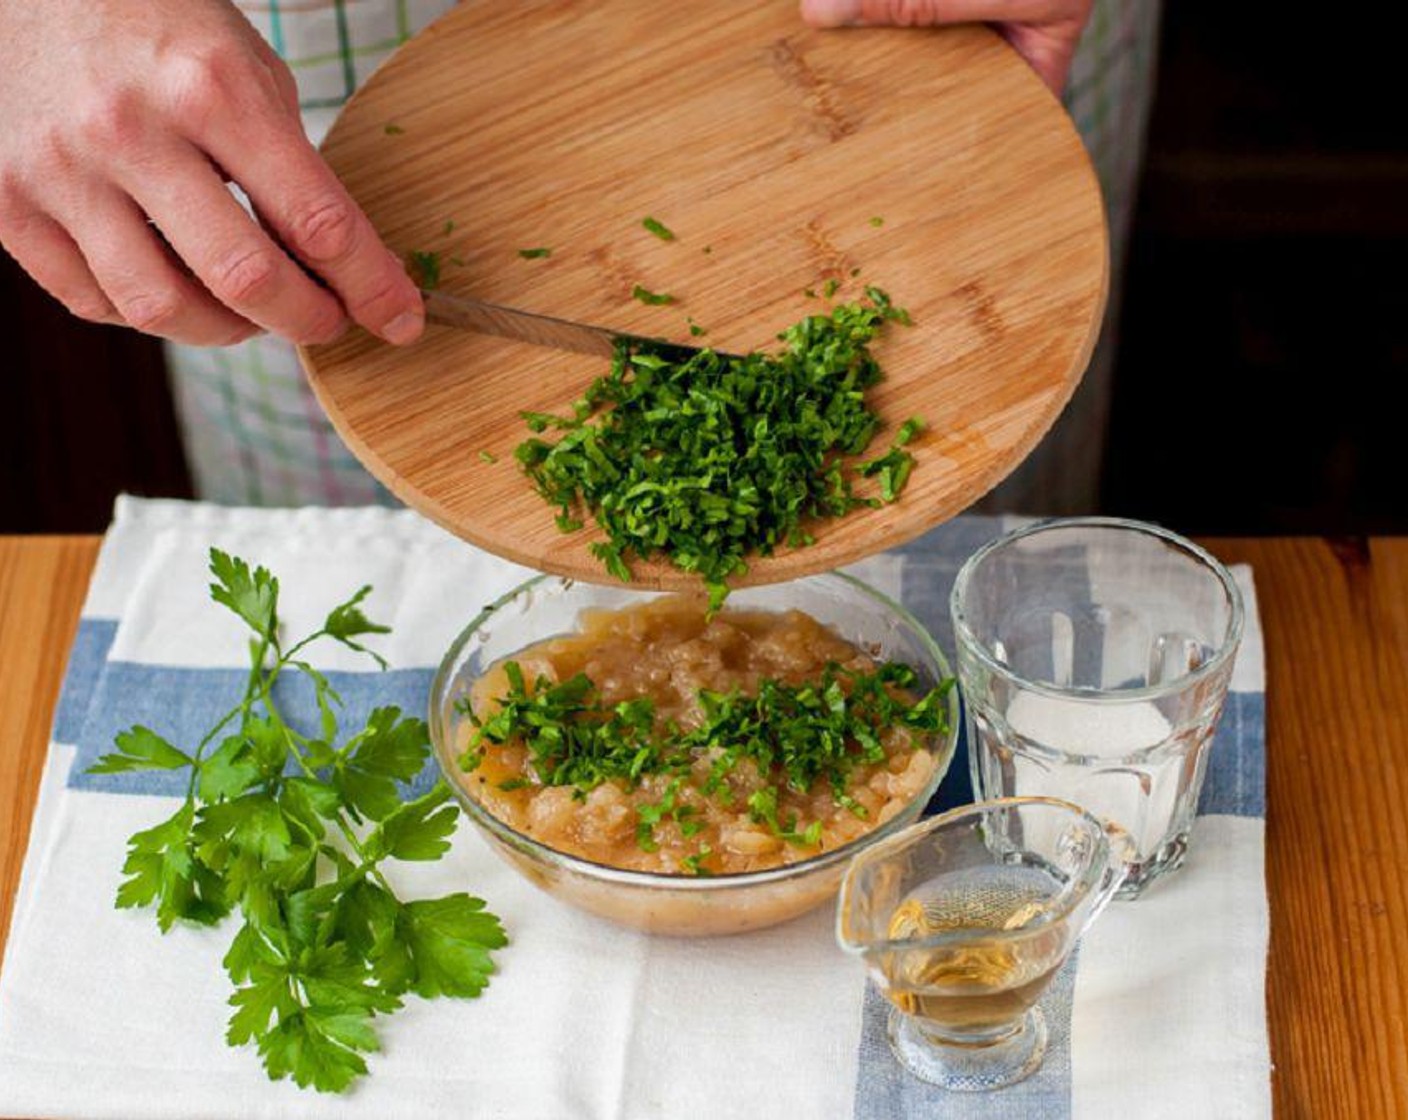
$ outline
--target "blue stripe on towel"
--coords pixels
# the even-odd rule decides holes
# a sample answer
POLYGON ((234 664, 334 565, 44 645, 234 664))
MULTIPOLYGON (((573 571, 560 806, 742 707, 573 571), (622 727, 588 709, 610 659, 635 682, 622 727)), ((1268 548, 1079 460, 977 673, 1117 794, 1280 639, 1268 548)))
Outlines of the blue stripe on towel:
POLYGON ((70 653, 62 687, 55 713, 53 735, 55 741, 71 745, 77 742, 94 692, 101 675, 118 626, 116 619, 81 619, 70 653))
POLYGON ((957 572, 967 558, 980 547, 1002 533, 1003 523, 999 517, 960 517, 944 524, 897 550, 903 558, 901 573, 901 601, 919 620, 934 638, 952 666, 955 650, 949 608, 949 598, 957 572))
POLYGON ((1005 1089, 981 1093, 954 1093, 916 1078, 900 1066, 893 1055, 885 1032, 891 1005, 869 984, 865 993, 854 1111, 854 1120, 906 1120, 910 1118, 961 1118, 965 1120, 1067 1120, 1071 1113, 1071 1019, 1078 954, 1078 949, 1056 976, 1040 1003, 1048 1029, 1048 1047, 1042 1067, 1027 1079, 1005 1089))
MULTIPOLYGON (((154 771, 93 775, 84 772, 99 756, 112 750, 115 734, 136 724, 146 725, 189 754, 208 730, 243 694, 248 673, 241 670, 183 668, 108 661, 100 677, 77 739, 77 754, 68 778, 69 787, 88 791, 182 796, 186 790, 187 771, 154 771)), ((396 705, 408 714, 425 718, 433 672, 428 669, 375 672, 328 672, 326 676, 345 701, 338 720, 348 734, 362 726, 372 708, 396 705)), ((290 725, 304 732, 315 732, 319 719, 312 688, 301 675, 292 674, 275 685, 275 699, 290 725)), ((414 784, 415 793, 428 789, 434 778, 434 763, 430 763, 414 784)))
POLYGON ((1198 807, 1198 814, 1220 814, 1256 818, 1266 818, 1265 694, 1261 692, 1234 692, 1228 694, 1209 754, 1205 779, 1198 807))

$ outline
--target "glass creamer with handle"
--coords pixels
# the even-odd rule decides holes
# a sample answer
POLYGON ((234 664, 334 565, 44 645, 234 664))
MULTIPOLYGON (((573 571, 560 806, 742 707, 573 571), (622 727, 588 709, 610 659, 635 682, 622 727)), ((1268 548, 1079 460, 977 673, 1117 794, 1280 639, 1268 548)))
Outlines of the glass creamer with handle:
POLYGON ((1072 804, 1049 798, 1012 798, 970 805, 914 825, 857 857, 844 878, 838 903, 837 937, 842 949, 861 956, 877 988, 893 1004, 886 1033, 898 1061, 914 1075, 954 1091, 998 1089, 1026 1078, 1042 1064, 1048 1031, 1037 1003, 1079 939, 1122 882, 1131 845, 1126 833, 1072 804))

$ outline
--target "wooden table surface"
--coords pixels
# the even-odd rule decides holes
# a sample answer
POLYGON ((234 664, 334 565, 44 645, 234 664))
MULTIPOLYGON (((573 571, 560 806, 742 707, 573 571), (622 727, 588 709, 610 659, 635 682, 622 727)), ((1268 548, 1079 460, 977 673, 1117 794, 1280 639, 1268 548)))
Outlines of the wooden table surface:
MULTIPOLYGON (((1271 910, 1271 950, 1267 987, 1277 1117, 1408 1117, 1408 746, 1408 538, 1341 541, 1289 538, 1205 541, 1222 560, 1253 565, 1267 646, 1268 690, 1268 801, 1267 870, 1271 910)), ((4 690, 0 698, 0 949, 8 926, 55 702, 98 540, 85 537, 0 538, 0 656, 4 690)))

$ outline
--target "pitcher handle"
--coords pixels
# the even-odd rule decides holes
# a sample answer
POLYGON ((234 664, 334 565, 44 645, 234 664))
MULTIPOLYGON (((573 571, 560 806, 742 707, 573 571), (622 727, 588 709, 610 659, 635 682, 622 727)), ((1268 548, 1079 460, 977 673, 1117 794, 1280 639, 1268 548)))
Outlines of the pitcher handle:
POLYGON ((1096 889, 1096 898, 1082 926, 1082 934, 1100 914, 1113 898, 1129 873, 1129 865, 1137 850, 1130 834, 1121 825, 1109 820, 1101 821, 1107 844, 1107 863, 1096 889))

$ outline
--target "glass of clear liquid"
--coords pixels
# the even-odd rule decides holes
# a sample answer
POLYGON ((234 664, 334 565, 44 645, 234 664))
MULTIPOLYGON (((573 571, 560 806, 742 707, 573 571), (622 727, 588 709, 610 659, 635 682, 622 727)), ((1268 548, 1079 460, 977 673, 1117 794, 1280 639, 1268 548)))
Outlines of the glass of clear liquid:
POLYGON ((917 1077, 958 1092, 997 1089, 1021 1080, 1039 1068, 1047 1046, 1047 1030, 1038 1002, 1082 934, 1112 896, 1124 877, 1129 842, 1121 830, 1068 803, 1047 798, 1017 798, 970 805, 917 824, 859 854, 846 871, 838 901, 837 937, 842 948, 862 957, 877 988, 893 1004, 887 1030, 891 1048, 902 1065, 917 1077))
POLYGON ((1183 863, 1206 767, 1207 754, 1226 694, 1245 618, 1239 589, 1227 569, 1199 546, 1157 526, 1111 518, 1076 518, 1033 523, 987 544, 970 558, 957 575, 951 602, 974 788, 980 798, 1041 795, 1067 799, 1127 829, 1135 847, 1120 897, 1134 897, 1183 863))

